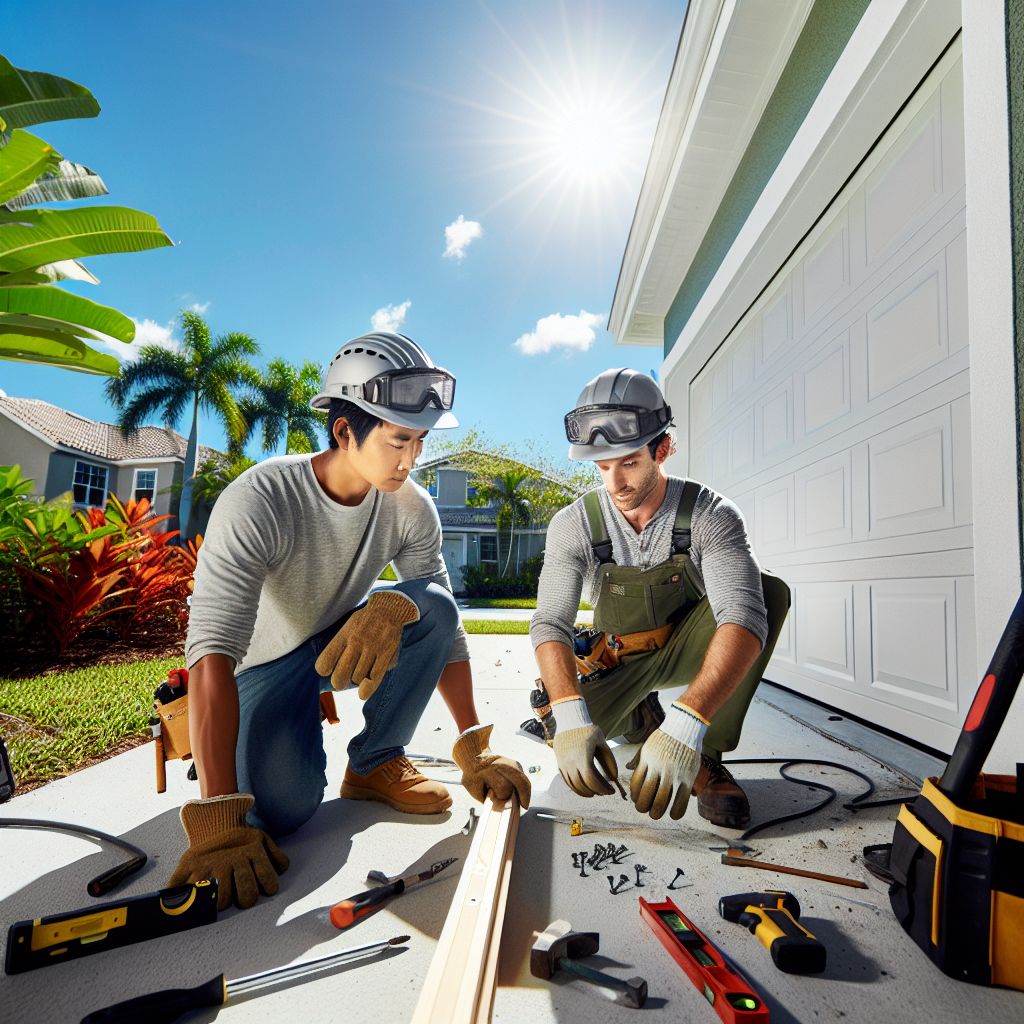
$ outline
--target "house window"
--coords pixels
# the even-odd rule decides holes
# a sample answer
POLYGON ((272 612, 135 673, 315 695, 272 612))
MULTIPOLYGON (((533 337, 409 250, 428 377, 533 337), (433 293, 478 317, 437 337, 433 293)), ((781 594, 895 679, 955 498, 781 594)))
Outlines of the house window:
POLYGON ((480 566, 486 570, 496 571, 498 562, 497 539, 495 535, 481 535, 479 548, 480 554, 480 566))
POLYGON ((466 497, 466 505, 473 505, 474 500, 477 496, 477 488, 469 483, 467 478, 466 497))
POLYGON ((157 469, 136 469, 133 490, 133 497, 136 502, 146 497, 151 503, 155 500, 157 469))
POLYGON ((429 476, 425 485, 428 493, 432 498, 436 499, 438 496, 438 474, 435 472, 429 476))
POLYGON ((103 508, 106 503, 108 478, 109 472, 108 467, 76 460, 73 483, 73 497, 76 504, 86 506, 103 508))

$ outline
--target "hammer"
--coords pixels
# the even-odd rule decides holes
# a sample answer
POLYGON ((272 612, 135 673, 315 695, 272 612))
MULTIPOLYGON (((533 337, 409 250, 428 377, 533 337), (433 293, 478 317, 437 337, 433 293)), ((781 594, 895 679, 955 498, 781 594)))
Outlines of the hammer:
POLYGON ((633 1008, 642 1008, 646 1001, 648 988, 645 980, 639 977, 622 980, 579 963, 576 959, 594 954, 599 950, 599 933, 573 931, 569 922, 559 920, 550 924, 543 932, 537 933, 537 938, 531 950, 530 966, 533 976, 548 980, 559 970, 569 972, 598 985, 622 994, 622 1002, 633 1008))

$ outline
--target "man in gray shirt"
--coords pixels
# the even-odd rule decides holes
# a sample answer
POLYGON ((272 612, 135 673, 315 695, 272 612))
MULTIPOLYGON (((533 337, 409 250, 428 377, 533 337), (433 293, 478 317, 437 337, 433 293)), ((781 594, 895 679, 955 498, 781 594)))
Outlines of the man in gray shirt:
POLYGON ((517 798, 528 807, 531 786, 520 765, 493 753, 488 745, 492 726, 480 726, 474 703, 468 649, 441 554, 441 521, 427 493, 408 478, 429 428, 453 428, 454 379, 408 337, 381 332, 358 338, 342 347, 329 366, 323 391, 311 404, 328 412, 329 448, 317 454, 272 458, 253 467, 226 488, 214 508, 197 564, 186 649, 191 747, 198 768, 202 799, 186 802, 180 814, 189 844, 169 884, 217 877, 220 905, 252 906, 259 892, 274 894, 288 861, 271 836, 286 835, 311 818, 327 786, 319 693, 356 685, 363 704, 364 729, 350 742, 342 798, 381 801, 410 814, 440 813, 452 804, 446 788, 420 775, 403 753, 436 686, 460 730, 453 752, 467 790, 478 800, 517 798), (366 595, 389 562, 393 563, 402 582, 366 595))
POLYGON ((789 590, 781 580, 762 573, 748 543, 743 517, 736 506, 707 487, 666 474, 663 464, 672 451, 671 412, 655 380, 634 370, 611 368, 589 382, 566 419, 570 458, 594 461, 604 484, 556 514, 549 525, 537 606, 530 632, 554 726, 553 746, 564 782, 582 797, 611 793, 619 771, 604 736, 621 735, 642 745, 634 762, 630 789, 635 808, 657 820, 668 810, 674 820, 682 817, 692 790, 697 793, 699 813, 716 824, 742 828, 750 817, 748 798, 721 762, 722 752, 736 748, 746 710, 774 647, 789 605, 789 590), (577 637, 573 625, 583 591, 595 608, 595 632, 577 637), (654 690, 688 683, 687 691, 664 712, 654 690))

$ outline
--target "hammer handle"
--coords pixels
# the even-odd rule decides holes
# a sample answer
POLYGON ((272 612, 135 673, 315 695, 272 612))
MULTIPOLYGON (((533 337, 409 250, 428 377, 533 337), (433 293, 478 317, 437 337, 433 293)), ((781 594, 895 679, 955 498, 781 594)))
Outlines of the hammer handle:
POLYGON ((722 854, 721 863, 727 865, 749 867, 789 874, 835 883, 857 888, 869 888, 866 884, 859 880, 841 876, 836 876, 788 866, 754 860, 743 857, 738 857, 727 854, 722 854))
POLYGON ((589 967, 577 961, 564 957, 558 959, 557 964, 558 969, 575 975, 598 985, 615 991, 625 995, 630 1005, 638 1008, 643 1006, 647 996, 647 982, 638 978, 623 980, 589 967))

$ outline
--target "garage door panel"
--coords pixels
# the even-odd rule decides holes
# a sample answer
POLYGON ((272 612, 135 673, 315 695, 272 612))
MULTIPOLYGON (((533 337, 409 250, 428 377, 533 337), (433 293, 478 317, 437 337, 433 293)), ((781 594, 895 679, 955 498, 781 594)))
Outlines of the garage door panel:
POLYGON ((869 537, 875 537, 924 532, 952 527, 954 523, 951 476, 951 421, 949 409, 945 407, 915 418, 868 441, 868 489, 870 497, 869 537))
POLYGON ((955 714, 957 709, 956 610, 955 579, 909 580, 878 581, 871 586, 872 688, 889 701, 907 704, 927 703, 936 711, 955 714))
POLYGON ((690 471, 731 497, 741 494, 750 534, 759 561, 791 584, 795 601, 767 675, 933 745, 946 746, 975 687, 969 351, 967 319, 963 126, 959 54, 948 53, 811 231, 707 364, 690 380, 690 471))
POLYGON ((948 353, 946 325, 946 310, 948 302, 945 253, 942 252, 871 308, 866 316, 869 398, 874 399, 944 359, 948 353))
POLYGON ((796 650, 796 656, 799 663, 828 677, 834 682, 854 686, 856 679, 854 644, 853 586, 849 583, 812 583, 799 585, 794 599, 796 650))

